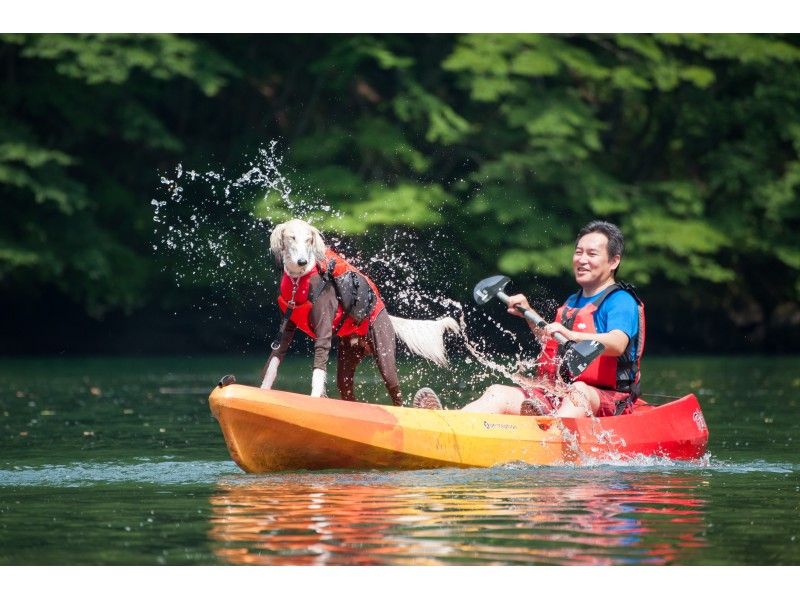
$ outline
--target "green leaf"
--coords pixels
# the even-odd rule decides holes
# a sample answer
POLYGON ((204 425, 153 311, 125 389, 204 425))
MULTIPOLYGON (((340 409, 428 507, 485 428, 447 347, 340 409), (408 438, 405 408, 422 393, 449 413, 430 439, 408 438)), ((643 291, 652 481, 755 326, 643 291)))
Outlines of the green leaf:
POLYGON ((397 96, 394 102, 395 112, 400 119, 406 121, 426 119, 428 126, 425 138, 430 142, 440 142, 446 145, 452 144, 459 141, 473 129, 470 123, 462 117, 449 105, 414 82, 406 80, 406 93, 397 96))
POLYGON ((31 168, 38 168, 50 162, 64 166, 73 164, 76 160, 62 151, 44 148, 26 142, 7 142, 5 143, 0 143, 0 162, 19 162, 31 168))
POLYGON ((429 185, 425 186, 408 183, 404 183, 394 187, 370 186, 367 200, 340 206, 344 216, 340 218, 329 218, 321 223, 321 227, 349 234, 363 234, 373 226, 396 226, 427 227, 441 224, 443 220, 442 208, 455 200, 438 185, 429 185))
POLYGON ((510 72, 515 74, 536 77, 554 75, 560 71, 561 66, 557 60, 545 53, 537 50, 525 49, 514 56, 510 65, 510 72))
POLYGON ((707 88, 715 82, 716 78, 714 71, 706 67, 693 65, 693 66, 682 67, 679 72, 681 79, 688 81, 700 88, 707 88))
POLYGON ((627 90, 639 89, 640 90, 649 90, 652 86, 648 80, 630 67, 626 66, 620 66, 612 70, 611 78, 615 86, 622 89, 627 90))
POLYGON ((558 247, 542 250, 522 250, 516 249, 503 252, 497 263, 498 268, 503 272, 511 275, 525 272, 545 276, 558 276, 570 270, 571 258, 575 245, 563 245, 558 247))

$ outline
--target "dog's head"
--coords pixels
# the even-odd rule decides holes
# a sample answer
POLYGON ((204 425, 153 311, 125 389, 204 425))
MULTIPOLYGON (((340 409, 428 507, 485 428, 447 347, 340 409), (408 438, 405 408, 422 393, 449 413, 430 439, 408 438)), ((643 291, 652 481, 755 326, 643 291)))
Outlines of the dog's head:
POLYGON ((275 227, 270 238, 270 249, 279 265, 282 265, 284 270, 289 276, 298 277, 308 273, 314 268, 317 262, 324 259, 325 251, 324 239, 318 229, 302 220, 292 219, 275 227))

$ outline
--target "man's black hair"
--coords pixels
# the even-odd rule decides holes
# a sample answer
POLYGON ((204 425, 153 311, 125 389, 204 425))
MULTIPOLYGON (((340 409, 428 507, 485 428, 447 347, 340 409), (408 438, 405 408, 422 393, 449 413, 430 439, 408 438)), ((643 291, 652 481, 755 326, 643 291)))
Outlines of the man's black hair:
MULTIPOLYGON (((584 236, 591 233, 596 232, 602 233, 607 239, 607 251, 609 259, 619 255, 621 259, 624 251, 624 239, 623 234, 619 228, 614 224, 606 221, 598 220, 594 220, 583 227, 579 232, 576 239, 576 244, 584 236)), ((619 264, 614 273, 615 278, 619 271, 619 264)))

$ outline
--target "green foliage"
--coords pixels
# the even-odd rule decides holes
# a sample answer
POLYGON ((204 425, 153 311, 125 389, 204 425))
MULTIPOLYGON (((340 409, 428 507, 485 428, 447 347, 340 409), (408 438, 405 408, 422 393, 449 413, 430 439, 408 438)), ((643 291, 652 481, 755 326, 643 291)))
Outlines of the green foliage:
MULTIPOLYGON (((159 276, 149 255, 149 200, 158 174, 178 162, 199 164, 239 159, 264 139, 281 139, 295 202, 323 200, 334 209, 310 215, 323 229, 356 236, 397 227, 441 230, 458 248, 468 280, 496 270, 515 275, 516 286, 568 284, 575 230, 593 217, 619 223, 627 236, 623 276, 644 286, 643 294, 675 291, 675 297, 711 297, 712 307, 733 313, 736 305, 757 305, 767 321, 777 305, 797 305, 800 263, 796 232, 800 227, 800 46, 795 35, 633 34, 545 35, 540 34, 193 36, 181 35, 1 34, 0 51, 0 187, 11 213, 0 226, 0 282, 8 288, 51 284, 95 314, 154 302, 159 276)), ((247 196, 256 217, 276 221, 293 216, 279 195, 247 196)))
POLYGON ((147 253, 149 229, 141 224, 149 218, 146 198, 154 175, 154 151, 176 152, 185 148, 161 113, 161 95, 170 93, 169 82, 177 79, 192 82, 205 96, 214 96, 238 70, 209 47, 193 39, 171 35, 27 34, 0 36, 0 51, 5 71, 0 84, 0 187, 12 220, 0 223, 0 283, 6 288, 52 285, 96 318, 118 307, 127 311, 148 302, 148 281, 158 276, 147 253))
POLYGON ((24 46, 22 57, 52 61, 56 72, 62 75, 82 80, 91 85, 106 84, 124 84, 137 71, 142 71, 157 79, 167 80, 179 76, 193 80, 206 95, 215 95, 225 84, 225 77, 239 72, 230 63, 197 43, 174 35, 160 34, 50 34, 30 36, 26 39, 20 38, 18 42, 24 46))
POLYGON ((394 227, 409 227, 424 228, 443 224, 443 207, 454 202, 453 197, 444 191, 441 186, 434 184, 425 186, 409 183, 404 183, 390 189, 378 184, 367 184, 366 189, 366 197, 362 200, 339 205, 343 215, 336 217, 330 217, 322 221, 321 227, 348 234, 363 234, 375 226, 394 227))

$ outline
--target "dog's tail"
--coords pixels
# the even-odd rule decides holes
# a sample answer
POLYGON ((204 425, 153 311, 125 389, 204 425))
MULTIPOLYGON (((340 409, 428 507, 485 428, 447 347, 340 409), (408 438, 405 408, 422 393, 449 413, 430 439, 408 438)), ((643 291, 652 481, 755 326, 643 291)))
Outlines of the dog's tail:
POLYGON ((431 361, 442 367, 449 365, 444 345, 444 335, 446 331, 460 332, 459 324, 452 317, 447 317, 436 320, 415 320, 405 319, 389 315, 397 337, 406 344, 410 351, 431 361))

